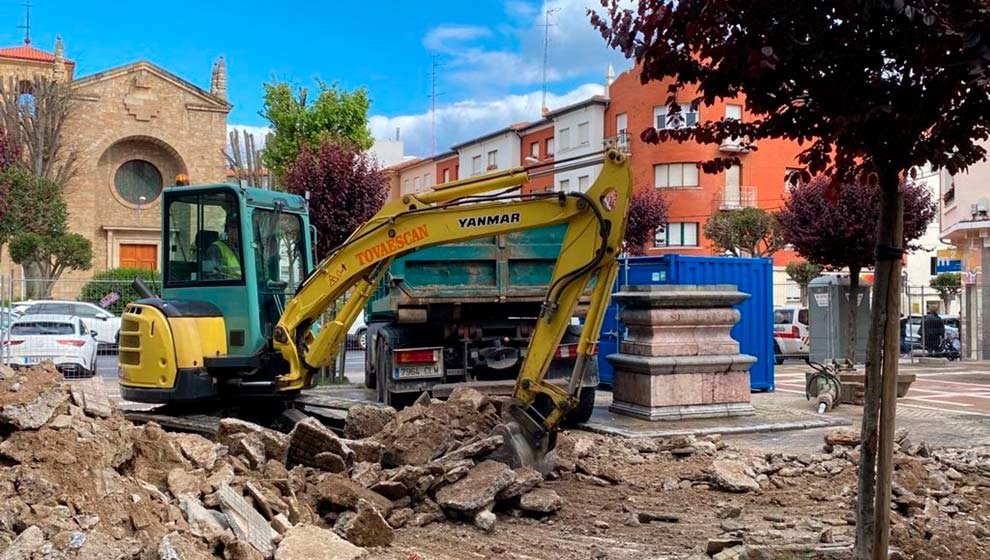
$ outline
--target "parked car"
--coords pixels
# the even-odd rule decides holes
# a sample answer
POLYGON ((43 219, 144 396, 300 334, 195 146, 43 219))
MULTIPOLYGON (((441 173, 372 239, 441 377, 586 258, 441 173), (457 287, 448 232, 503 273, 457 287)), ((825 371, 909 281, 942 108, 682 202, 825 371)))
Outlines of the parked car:
POLYGON ((347 338, 347 348, 352 349, 365 350, 367 346, 367 328, 364 311, 356 319, 348 331, 347 338))
MULTIPOLYGON (((911 315, 907 317, 900 318, 901 332, 901 350, 902 354, 908 354, 913 350, 924 349, 921 334, 921 327, 924 317, 923 315, 911 315)), ((943 319, 945 326, 945 338, 958 340, 960 323, 958 315, 949 315, 943 314, 939 316, 943 319)))
POLYGON ((778 366, 787 358, 794 358, 808 361, 810 349, 809 327, 809 316, 807 308, 793 307, 780 307, 774 309, 774 341, 775 361, 778 366))
POLYGON ((100 344, 115 345, 119 342, 119 333, 121 325, 121 319, 108 311, 92 303, 57 300, 38 300, 22 311, 22 316, 46 314, 75 316, 81 318, 89 329, 97 332, 97 340, 100 344))
POLYGON ((9 339, 4 341, 13 366, 29 366, 49 360, 67 377, 91 377, 95 373, 98 345, 95 331, 88 328, 82 319, 76 316, 49 314, 33 314, 24 316, 14 321, 10 328, 9 339))

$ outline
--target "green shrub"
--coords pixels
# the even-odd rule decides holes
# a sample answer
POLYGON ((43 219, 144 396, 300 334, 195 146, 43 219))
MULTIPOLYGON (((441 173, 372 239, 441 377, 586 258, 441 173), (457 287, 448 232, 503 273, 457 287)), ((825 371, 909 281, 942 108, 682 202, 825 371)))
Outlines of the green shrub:
POLYGON ((124 268, 113 269, 94 275, 92 279, 83 286, 79 299, 99 305, 100 300, 110 293, 116 291, 120 293, 121 297, 106 309, 117 315, 121 314, 128 303, 140 298, 131 285, 135 278, 141 278, 153 292, 159 293, 161 288, 160 283, 160 276, 157 271, 138 268, 124 268))

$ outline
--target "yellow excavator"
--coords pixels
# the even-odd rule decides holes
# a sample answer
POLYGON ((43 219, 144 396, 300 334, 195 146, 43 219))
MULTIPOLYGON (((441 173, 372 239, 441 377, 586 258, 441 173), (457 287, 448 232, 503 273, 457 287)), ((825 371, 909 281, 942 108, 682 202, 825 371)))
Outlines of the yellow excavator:
MULTIPOLYGON (((257 397, 290 399, 315 383, 315 373, 332 362, 347 334, 395 258, 421 248, 560 224, 568 224, 550 282, 502 426, 516 464, 534 464, 553 443, 555 429, 575 404, 587 364, 595 357, 598 332, 610 297, 627 220, 632 188, 628 157, 611 148, 602 154, 600 175, 587 192, 519 193, 534 168, 517 168, 448 183, 390 201, 320 263, 312 266, 312 236, 305 199, 282 192, 224 184, 168 188, 163 194, 163 284, 160 298, 142 285, 136 285, 142 298, 126 306, 119 339, 120 385, 123 399, 148 403, 189 403, 257 397), (566 387, 550 383, 544 377, 579 302, 590 288, 590 296, 574 367, 566 387), (320 320, 330 309, 337 309, 332 320, 320 320)), ((557 161, 555 171, 567 162, 557 161)))

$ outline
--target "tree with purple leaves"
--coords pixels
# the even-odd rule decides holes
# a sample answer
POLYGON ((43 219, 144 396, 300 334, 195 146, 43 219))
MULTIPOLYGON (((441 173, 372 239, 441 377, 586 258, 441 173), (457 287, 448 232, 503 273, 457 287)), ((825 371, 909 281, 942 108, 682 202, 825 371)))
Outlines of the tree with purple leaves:
POLYGON ((317 255, 321 260, 345 240, 355 229, 374 215, 382 206, 386 200, 388 189, 387 179, 373 158, 353 147, 348 143, 324 139, 316 150, 304 145, 284 177, 287 192, 305 196, 308 192, 311 222, 319 232, 317 242, 317 255))
MULTIPOLYGON (((691 127, 641 131, 645 142, 672 140, 714 143, 736 139, 750 146, 764 138, 787 138, 808 146, 799 156, 805 181, 820 173, 832 177, 832 190, 859 179, 880 184, 876 276, 868 350, 857 502, 856 559, 885 558, 889 541, 890 487, 898 351, 903 202, 899 185, 910 170, 927 163, 954 174, 985 158, 986 152, 979 142, 990 136, 990 5, 986 0, 687 0, 640 0, 630 9, 627 0, 602 0, 606 13, 588 12, 592 22, 609 44, 640 64, 642 82, 673 78, 666 101, 668 112, 679 113, 679 102, 691 97, 700 105, 744 95, 748 119, 701 122, 691 127)), ((708 173, 724 169, 729 158, 718 157, 702 165, 708 173)))
MULTIPOLYGON (((784 241, 794 246, 797 253, 810 261, 838 269, 848 268, 850 280, 850 294, 858 293, 861 269, 874 265, 877 239, 880 192, 879 184, 864 182, 846 183, 834 188, 830 179, 819 177, 806 184, 791 185, 783 209, 777 216, 784 241)), ((903 244, 909 249, 917 249, 910 243, 921 237, 934 218, 937 209, 933 198, 925 186, 907 182, 899 186, 904 200, 903 244)), ((850 305, 848 320, 848 359, 855 364, 856 336, 856 308, 850 305)))
POLYGON ((646 248, 653 240, 657 230, 666 225, 668 214, 668 205, 666 199, 660 191, 654 188, 645 188, 633 196, 630 202, 629 215, 624 240, 624 248, 627 253, 634 256, 646 254, 646 248))

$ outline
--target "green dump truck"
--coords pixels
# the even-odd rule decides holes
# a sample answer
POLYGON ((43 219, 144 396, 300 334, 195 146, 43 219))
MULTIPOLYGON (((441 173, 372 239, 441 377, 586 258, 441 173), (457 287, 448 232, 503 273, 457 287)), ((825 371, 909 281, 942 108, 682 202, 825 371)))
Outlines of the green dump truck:
MULTIPOLYGON (((466 383, 488 394, 510 395, 545 295, 567 224, 418 250, 395 261, 366 309, 366 386, 377 389, 379 400, 399 407, 409 403, 425 391, 440 397, 448 395, 456 385, 466 383)), ((565 383, 574 363, 581 326, 576 319, 557 350, 547 378, 565 383)), ((586 422, 592 411, 599 374, 594 360, 584 379, 579 408, 571 413, 571 422, 586 422)))

